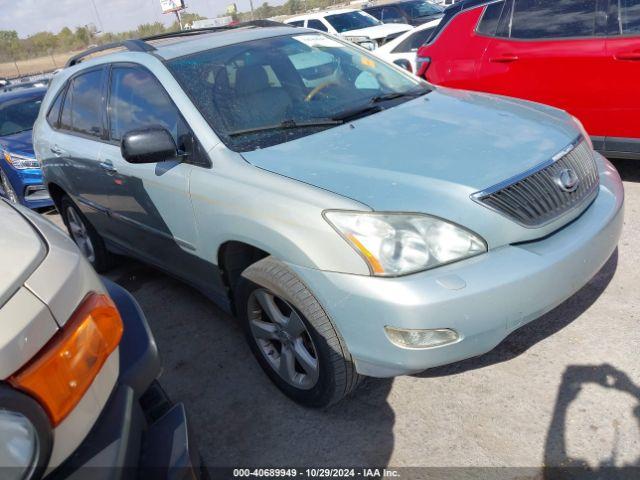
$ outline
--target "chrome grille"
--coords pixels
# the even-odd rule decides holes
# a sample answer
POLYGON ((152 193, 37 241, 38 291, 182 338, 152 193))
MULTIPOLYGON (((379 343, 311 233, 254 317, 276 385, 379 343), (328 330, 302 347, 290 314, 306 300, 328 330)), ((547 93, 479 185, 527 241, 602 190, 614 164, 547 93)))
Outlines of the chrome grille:
POLYGON ((593 152, 587 142, 581 139, 579 143, 575 142, 549 161, 524 174, 483 191, 472 195, 476 201, 514 220, 525 227, 539 227, 551 222, 572 209, 595 198, 599 184, 599 176, 593 152), (578 187, 573 191, 562 187, 561 173, 568 169, 575 173, 574 179, 578 179, 578 187))

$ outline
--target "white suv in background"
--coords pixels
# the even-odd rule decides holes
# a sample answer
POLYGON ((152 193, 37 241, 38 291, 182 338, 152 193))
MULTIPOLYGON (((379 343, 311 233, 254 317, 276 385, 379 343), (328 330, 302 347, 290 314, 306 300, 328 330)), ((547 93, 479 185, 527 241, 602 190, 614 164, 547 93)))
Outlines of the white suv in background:
POLYGON ((419 47, 427 42, 442 19, 439 18, 434 20, 427 22, 405 33, 375 50, 374 54, 381 58, 397 65, 415 74, 419 70, 417 52, 419 47))
POLYGON ((321 11, 289 18, 284 23, 295 26, 309 28, 341 36, 354 41, 369 50, 373 50, 398 37, 413 28, 410 24, 384 24, 368 13, 355 9, 342 9, 338 10, 321 11), (367 38, 368 42, 362 41, 362 37, 367 38))

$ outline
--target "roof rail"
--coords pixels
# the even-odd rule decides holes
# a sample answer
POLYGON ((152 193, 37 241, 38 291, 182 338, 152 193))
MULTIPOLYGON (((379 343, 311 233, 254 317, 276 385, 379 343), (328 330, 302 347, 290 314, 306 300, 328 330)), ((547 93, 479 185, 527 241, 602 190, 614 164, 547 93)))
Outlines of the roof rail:
POLYGON ((147 52, 155 50, 155 48, 144 41, 139 39, 133 39, 110 43, 91 48, 72 57, 66 63, 65 67, 70 67, 79 64, 84 58, 100 52, 120 48, 124 48, 129 51, 142 52, 147 52))
POLYGON ((94 47, 80 53, 70 58, 64 67, 70 67, 79 64, 84 58, 100 52, 119 48, 123 48, 133 52, 150 52, 157 49, 146 42, 168 38, 185 37, 245 27, 291 27, 289 25, 279 22, 268 20, 254 20, 235 24, 217 27, 213 27, 164 33, 150 36, 139 39, 134 39, 115 42, 94 47))
POLYGON ((171 32, 163 33, 142 38, 141 40, 146 41, 160 40, 167 38, 186 37, 215 32, 241 28, 252 27, 262 28, 267 27, 289 27, 291 26, 284 23, 270 20, 253 20, 239 23, 213 27, 209 27, 171 32))

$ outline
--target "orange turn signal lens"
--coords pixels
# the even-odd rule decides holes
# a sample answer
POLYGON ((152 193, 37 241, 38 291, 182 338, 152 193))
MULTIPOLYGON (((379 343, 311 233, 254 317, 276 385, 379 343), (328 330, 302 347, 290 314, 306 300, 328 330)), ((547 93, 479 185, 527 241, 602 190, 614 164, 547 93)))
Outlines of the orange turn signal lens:
POLYGON ((40 402, 47 412, 54 427, 63 421, 83 397, 111 353, 117 348, 123 334, 123 324, 117 308, 108 296, 92 293, 85 298, 66 325, 37 355, 33 360, 10 378, 9 382, 16 388, 30 394, 40 402))

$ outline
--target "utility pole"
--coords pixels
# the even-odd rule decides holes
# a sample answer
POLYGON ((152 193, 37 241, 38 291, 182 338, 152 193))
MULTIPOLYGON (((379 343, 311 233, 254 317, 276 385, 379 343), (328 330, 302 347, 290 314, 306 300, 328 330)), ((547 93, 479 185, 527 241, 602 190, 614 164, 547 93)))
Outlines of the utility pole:
POLYGON ((182 19, 179 10, 176 10, 175 13, 179 26, 181 32, 183 30, 182 19))
POLYGON ((251 20, 254 20, 254 11, 253 0, 249 0, 250 4, 251 16, 251 20))

